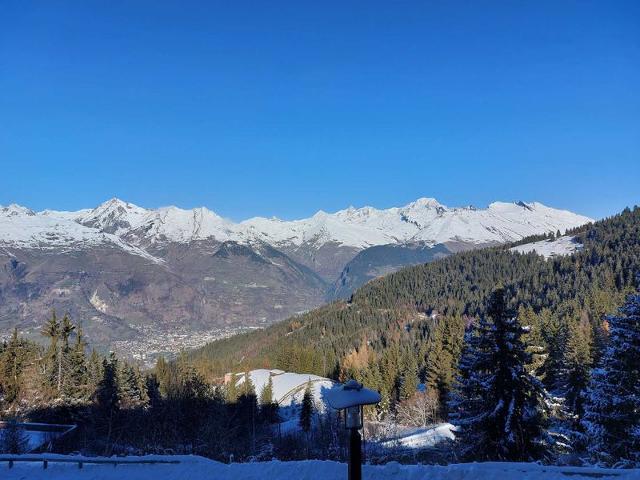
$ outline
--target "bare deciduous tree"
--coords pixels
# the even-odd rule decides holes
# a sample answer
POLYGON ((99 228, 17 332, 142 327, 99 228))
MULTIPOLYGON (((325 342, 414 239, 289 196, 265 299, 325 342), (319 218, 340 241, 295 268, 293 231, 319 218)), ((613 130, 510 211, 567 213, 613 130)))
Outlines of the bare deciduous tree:
POLYGON ((400 424, 421 427, 429 425, 435 422, 437 417, 439 404, 437 394, 431 390, 427 392, 418 392, 410 398, 400 403, 397 408, 397 419, 400 424))

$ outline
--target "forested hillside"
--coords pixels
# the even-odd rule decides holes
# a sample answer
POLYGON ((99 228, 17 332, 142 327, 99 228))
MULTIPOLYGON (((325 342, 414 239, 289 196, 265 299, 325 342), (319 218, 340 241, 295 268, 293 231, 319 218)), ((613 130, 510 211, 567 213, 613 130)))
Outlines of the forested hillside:
POLYGON ((595 347, 589 348, 588 363, 593 364, 599 354, 598 344, 606 334, 605 313, 613 313, 633 286, 634 276, 640 269, 640 209, 636 207, 615 216, 567 233, 576 236, 585 247, 572 255, 546 260, 534 253, 522 254, 509 251, 509 246, 465 252, 431 263, 406 269, 369 283, 357 291, 348 302, 336 302, 265 329, 214 342, 190 354, 198 369, 210 378, 249 367, 270 367, 342 378, 355 376, 380 389, 388 403, 402 400, 407 381, 417 372, 418 378, 444 395, 448 394, 462 345, 464 327, 484 312, 487 298, 499 284, 505 287, 510 309, 519 310, 521 321, 532 326, 531 336, 544 352, 547 382, 551 388, 569 342, 580 330, 595 347))
POLYGON ((318 416, 313 427, 300 421, 300 432, 282 434, 272 425, 281 421, 270 387, 257 392, 246 373, 244 382, 221 384, 222 373, 267 366, 300 373, 314 373, 339 379, 354 378, 381 392, 383 402, 367 409, 367 416, 383 425, 425 426, 447 419, 466 428, 445 460, 543 460, 549 462, 570 450, 609 464, 640 460, 640 420, 634 400, 640 395, 637 365, 640 353, 640 295, 629 295, 619 316, 611 316, 634 289, 634 276, 640 269, 640 208, 636 208, 569 234, 579 238, 584 247, 572 255, 545 260, 534 253, 513 253, 506 247, 460 253, 432 263, 407 269, 366 285, 347 302, 337 302, 263 330, 217 342, 169 363, 161 357, 153 370, 144 372, 112 355, 105 359, 88 349, 81 329, 66 315, 59 321, 53 313, 41 330, 49 345, 44 347, 15 334, 0 346, 0 415, 10 419, 77 424, 79 428, 57 445, 56 450, 111 453, 176 451, 202 454, 226 461, 262 458, 338 458, 346 440, 337 433, 335 417, 318 416), (513 402, 518 405, 514 414, 490 415, 513 402), (504 432, 522 432, 514 437, 504 432))

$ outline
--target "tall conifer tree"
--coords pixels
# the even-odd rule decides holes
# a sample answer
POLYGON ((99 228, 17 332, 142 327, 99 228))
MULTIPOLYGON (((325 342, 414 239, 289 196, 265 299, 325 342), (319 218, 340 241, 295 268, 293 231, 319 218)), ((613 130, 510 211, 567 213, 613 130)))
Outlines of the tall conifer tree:
POLYGON ((640 460, 640 293, 628 295, 625 305, 620 308, 619 315, 608 317, 609 343, 602 357, 599 368, 594 368, 586 403, 583 423, 589 438, 588 447, 594 457, 611 462, 619 459, 640 460))
POLYGON ((521 337, 527 332, 520 325, 514 314, 508 309, 504 289, 497 289, 491 296, 487 310, 490 321, 483 319, 477 331, 467 337, 469 341, 461 360, 458 392, 452 405, 457 415, 452 419, 462 425, 458 440, 462 446, 464 456, 469 459, 524 461, 543 458, 548 452, 544 414, 546 393, 541 383, 526 370, 531 358, 521 337))

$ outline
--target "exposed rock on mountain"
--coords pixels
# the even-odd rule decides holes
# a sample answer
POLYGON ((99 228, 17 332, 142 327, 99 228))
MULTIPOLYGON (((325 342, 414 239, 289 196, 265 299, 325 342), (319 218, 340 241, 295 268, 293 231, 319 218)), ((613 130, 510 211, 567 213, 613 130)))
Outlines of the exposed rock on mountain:
POLYGON ((189 210, 172 207, 146 209, 114 198, 93 209, 68 212, 49 210, 36 212, 16 204, 0 208, 0 334, 6 335, 15 324, 28 333, 36 333, 50 309, 70 313, 83 323, 90 342, 140 356, 197 345, 215 337, 248 328, 259 327, 321 304, 327 298, 343 297, 368 280, 408 265, 430 261, 454 251, 514 240, 530 235, 571 228, 589 222, 589 218, 534 203, 493 203, 486 209, 444 207, 433 199, 420 199, 404 207, 381 210, 370 207, 350 208, 332 214, 320 212, 307 219, 288 221, 278 219, 254 218, 236 224, 203 207, 189 210))

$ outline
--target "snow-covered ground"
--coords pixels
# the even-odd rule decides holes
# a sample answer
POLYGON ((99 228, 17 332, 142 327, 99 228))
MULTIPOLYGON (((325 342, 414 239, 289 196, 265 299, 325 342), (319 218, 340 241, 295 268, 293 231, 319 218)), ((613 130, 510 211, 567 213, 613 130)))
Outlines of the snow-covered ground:
MULTIPOLYGON (((148 456, 117 458, 123 462, 142 460, 178 460, 177 464, 121 464, 117 466, 84 464, 82 470, 74 463, 49 463, 47 469, 43 469, 42 462, 22 463, 17 461, 10 470, 7 463, 0 461, 0 477, 4 480, 121 480, 125 479, 146 480, 197 480, 204 479, 227 480, 269 480, 273 479, 322 480, 342 480, 347 478, 347 464, 328 461, 265 462, 227 465, 197 456, 148 456)), ((544 466, 532 463, 473 463, 444 466, 426 465, 402 465, 392 462, 385 465, 363 466, 363 478, 371 480, 403 479, 410 480, 426 479, 433 480, 529 480, 565 480, 569 478, 575 480, 601 478, 626 480, 640 478, 640 470, 620 470, 593 468, 544 466)), ((45 455, 37 458, 81 458, 58 455, 45 455)))
POLYGON ((455 440, 455 427, 449 423, 444 423, 431 427, 417 428, 411 431, 405 433, 397 438, 382 442, 382 445, 386 447, 397 447, 413 449, 418 449, 432 447, 443 441, 450 440, 455 440))
MULTIPOLYGON (((278 370, 257 369, 249 372, 250 379, 254 386, 257 395, 259 396, 261 391, 268 382, 270 375, 273 383, 273 400, 279 403, 280 407, 287 407, 301 402, 306 385, 310 380, 312 391, 317 408, 321 411, 325 411, 326 405, 325 396, 327 391, 335 387, 337 384, 328 378, 322 377, 316 375, 285 372, 278 370)), ((240 373, 236 373, 236 383, 239 387, 244 381, 244 372, 240 373)))
MULTIPOLYGON (((19 429, 23 436, 27 440, 26 451, 30 452, 39 448, 51 441, 73 430, 76 426, 72 425, 63 425, 39 423, 19 423, 19 429)), ((6 423, 0 421, 0 441, 6 433, 6 423)))
POLYGON ((577 241, 575 237, 571 236, 563 236, 554 240, 546 240, 520 245, 512 248, 509 250, 521 253, 526 253, 535 252, 547 259, 557 256, 569 255, 583 248, 583 245, 577 241))
MULTIPOLYGON (((273 385, 273 399, 280 404, 279 414, 282 420, 278 427, 280 434, 299 432, 299 408, 307 384, 310 380, 317 413, 336 412, 328 404, 326 396, 327 392, 341 386, 341 385, 327 378, 315 375, 287 372, 280 370, 257 369, 247 372, 258 396, 271 377, 273 385)), ((447 422, 437 425, 421 428, 406 428, 392 439, 379 439, 381 446, 386 447, 418 449, 432 447, 443 441, 455 439, 455 427, 447 422)), ((245 372, 234 373, 237 387, 241 386, 244 381, 245 372)))

